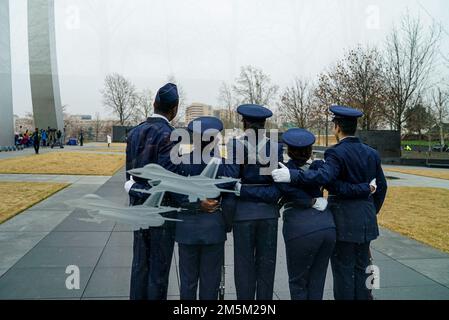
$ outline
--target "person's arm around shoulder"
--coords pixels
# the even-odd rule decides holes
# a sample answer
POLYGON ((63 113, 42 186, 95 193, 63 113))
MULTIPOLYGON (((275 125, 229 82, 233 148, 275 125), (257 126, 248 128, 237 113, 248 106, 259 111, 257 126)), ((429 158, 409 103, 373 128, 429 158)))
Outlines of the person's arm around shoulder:
POLYGON ((335 180, 338 175, 340 171, 340 161, 335 150, 333 149, 328 149, 325 154, 325 162, 319 169, 315 170, 300 171, 300 170, 289 169, 281 165, 282 169, 274 170, 272 174, 274 181, 277 182, 291 183, 294 185, 316 185, 321 186, 326 185, 330 183, 335 180))
POLYGON ((340 180, 337 180, 332 183, 331 190, 336 193, 335 195, 339 196, 344 199, 366 199, 372 194, 376 191, 369 182, 365 183, 355 184, 340 180))

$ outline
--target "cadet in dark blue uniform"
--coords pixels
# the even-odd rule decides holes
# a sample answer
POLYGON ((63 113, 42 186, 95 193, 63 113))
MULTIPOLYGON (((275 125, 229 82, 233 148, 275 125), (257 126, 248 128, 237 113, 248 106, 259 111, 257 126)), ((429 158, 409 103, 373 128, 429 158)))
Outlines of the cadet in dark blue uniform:
MULTIPOLYGON (((131 277, 130 299, 140 299, 163 300, 167 298, 168 279, 174 246, 175 228, 174 222, 166 222, 163 226, 156 228, 143 229, 134 232, 134 244, 131 277)), ((150 163, 156 163, 175 173, 179 168, 173 164, 170 158, 171 149, 175 146, 175 142, 170 141, 170 135, 174 128, 170 125, 170 121, 174 119, 177 113, 179 99, 176 85, 170 83, 159 89, 154 104, 154 115, 132 130, 128 135, 126 155, 126 171, 142 167, 150 163)), ((149 189, 150 187, 145 180, 138 179, 132 180, 127 173, 128 181, 125 185, 130 197, 130 205, 139 205, 145 201, 148 195, 134 191, 134 189, 149 189)), ((168 201, 166 196, 164 202, 168 201)))
MULTIPOLYGON (((264 167, 257 158, 252 164, 248 159, 256 155, 257 150, 263 150, 267 156, 274 156, 275 161, 282 161, 283 157, 282 144, 271 146, 272 142, 265 138, 259 137, 257 145, 246 135, 239 139, 234 139, 228 147, 228 151, 233 150, 232 154, 228 156, 227 162, 232 159, 233 165, 227 166, 228 176, 241 179, 240 197, 236 199, 233 227, 234 245, 234 271, 237 299, 242 300, 272 300, 276 261, 278 222, 279 213, 277 205, 279 193, 270 175, 261 175, 261 168, 264 167), (238 159, 238 144, 243 144, 245 152, 244 159, 238 159), (272 155, 270 150, 276 150, 277 154, 272 155)), ((272 117, 272 112, 268 109, 258 105, 243 105, 238 107, 237 112, 243 116, 244 129, 257 131, 264 128, 266 119, 272 117)))
POLYGON ((334 131, 339 143, 325 152, 325 163, 317 170, 302 171, 283 168, 273 171, 272 175, 276 182, 291 182, 295 185, 326 185, 329 192, 330 208, 334 216, 337 230, 337 241, 331 261, 334 280, 334 298, 338 300, 366 300, 370 298, 370 293, 365 283, 368 276, 366 272, 369 262, 369 248, 370 242, 378 237, 377 214, 381 209, 387 190, 387 186, 378 153, 354 136, 357 128, 357 119, 364 114, 352 108, 338 106, 331 106, 330 111, 335 114, 334 123, 334 131), (346 196, 338 193, 333 184, 337 180, 353 184, 368 183, 375 178, 377 183, 377 189, 375 193, 365 198, 358 199, 350 196, 346 196))
MULTIPOLYGON (((327 207, 327 201, 323 197, 322 190, 318 185, 299 187, 283 183, 277 185, 282 194, 281 203, 284 209, 283 214, 283 233, 286 250, 287 266, 289 277, 289 286, 292 300, 322 300, 328 264, 335 245, 336 235, 334 220, 331 212, 327 207)), ((304 171, 309 170, 315 170, 321 167, 324 162, 320 161, 310 162, 312 154, 312 146, 315 142, 315 136, 309 131, 302 129, 289 129, 282 137, 283 141, 288 147, 288 154, 291 160, 285 166, 290 169, 304 171)), ((368 196, 371 192, 369 184, 354 185, 338 181, 335 184, 339 192, 346 195, 368 196)))
MULTIPOLYGON (((186 196, 187 205, 181 205, 188 210, 178 213, 178 219, 183 220, 176 225, 176 239, 179 247, 180 293, 181 300, 196 300, 199 281, 199 300, 214 300, 218 298, 222 267, 224 262, 224 245, 226 238, 226 229, 221 209, 218 206, 214 212, 207 212, 202 209, 200 203, 189 204, 186 196)), ((215 130, 217 134, 223 130, 223 123, 217 117, 199 117, 188 124, 188 130, 198 137, 194 141, 194 149, 189 156, 189 164, 183 164, 183 175, 199 176, 207 164, 201 156, 205 147, 218 142, 215 136, 213 141, 201 141, 202 134, 208 130, 215 130), (193 160, 201 160, 200 164, 193 160)), ((218 170, 217 177, 223 176, 223 164, 218 170)), ((213 150, 209 156, 220 158, 213 150)))

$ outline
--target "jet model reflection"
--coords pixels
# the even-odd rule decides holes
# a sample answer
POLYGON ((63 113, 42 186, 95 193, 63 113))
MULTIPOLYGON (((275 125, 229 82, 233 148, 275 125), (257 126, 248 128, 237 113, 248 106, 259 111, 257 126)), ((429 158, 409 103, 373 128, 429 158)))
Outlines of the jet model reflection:
POLYGON ((91 194, 85 196, 79 199, 65 201, 66 204, 70 206, 87 210, 88 215, 93 219, 78 219, 82 221, 101 223, 106 220, 126 224, 131 226, 136 230, 141 228, 158 227, 162 225, 167 221, 180 221, 182 220, 172 219, 161 216, 162 213, 178 211, 178 213, 181 209, 170 207, 165 207, 160 205, 164 195, 164 192, 153 192, 151 196, 146 200, 144 204, 130 207, 120 206, 97 195, 91 194))
POLYGON ((219 197, 222 192, 238 194, 238 191, 218 188, 217 185, 238 182, 240 179, 228 178, 216 178, 216 177, 221 160, 213 157, 209 163, 199 176, 182 176, 169 171, 156 164, 149 164, 142 168, 129 170, 128 173, 132 176, 148 180, 148 184, 152 186, 151 190, 136 189, 133 191, 150 194, 157 192, 170 192, 187 195, 190 202, 194 202, 198 200, 202 200, 211 199, 219 197))

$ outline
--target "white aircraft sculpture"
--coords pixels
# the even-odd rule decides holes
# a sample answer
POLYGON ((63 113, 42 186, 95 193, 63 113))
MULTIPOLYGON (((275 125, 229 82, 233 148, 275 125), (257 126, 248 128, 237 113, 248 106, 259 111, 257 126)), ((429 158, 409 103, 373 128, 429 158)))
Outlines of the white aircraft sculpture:
POLYGON ((132 206, 120 206, 97 195, 91 194, 85 196, 79 199, 65 201, 66 204, 70 206, 87 210, 87 212, 91 219, 78 219, 82 221, 100 223, 106 220, 126 224, 132 226, 136 230, 141 228, 145 229, 149 227, 158 227, 162 225, 167 221, 182 221, 180 220, 168 218, 161 216, 162 213, 181 211, 181 208, 165 207, 160 205, 164 195, 164 192, 154 192, 142 205, 132 206))
POLYGON ((91 194, 85 196, 79 199, 64 201, 68 206, 85 209, 90 217, 85 219, 81 218, 79 220, 83 221, 100 223, 106 220, 126 224, 131 226, 136 230, 141 228, 156 227, 163 225, 167 221, 182 221, 176 219, 168 218, 161 216, 161 214, 175 211, 180 212, 182 208, 166 207, 160 205, 166 191, 186 195, 188 195, 190 202, 194 202, 198 199, 201 200, 217 198, 221 192, 226 192, 238 194, 235 190, 220 189, 215 185, 230 183, 239 181, 239 179, 227 178, 220 178, 216 179, 216 177, 221 160, 213 157, 212 159, 200 175, 186 177, 171 172, 156 164, 150 164, 142 168, 138 169, 129 170, 128 173, 133 176, 148 180, 148 183, 153 187, 149 190, 139 189, 135 189, 135 191, 147 194, 151 194, 148 198, 142 205, 132 206, 120 206, 97 195, 91 194))
POLYGON ((129 170, 128 173, 132 176, 147 180, 149 185, 153 188, 149 190, 139 189, 134 189, 134 191, 143 193, 152 194, 155 192, 170 192, 187 195, 190 202, 194 202, 198 200, 202 200, 211 199, 219 197, 221 192, 238 194, 238 191, 218 188, 217 185, 229 183, 238 182, 240 179, 229 178, 225 177, 217 178, 216 177, 221 160, 217 158, 213 158, 199 176, 182 176, 175 173, 171 172, 156 164, 149 164, 142 168, 129 170))

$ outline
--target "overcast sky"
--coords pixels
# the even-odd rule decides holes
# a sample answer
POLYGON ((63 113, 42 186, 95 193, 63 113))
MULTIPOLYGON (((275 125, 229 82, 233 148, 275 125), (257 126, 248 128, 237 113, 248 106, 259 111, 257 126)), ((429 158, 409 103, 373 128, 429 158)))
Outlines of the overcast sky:
MULTIPOLYGON (((340 58, 346 50, 360 43, 382 46, 392 26, 408 10, 414 15, 419 15, 426 24, 434 20, 443 24, 445 30, 449 30, 449 1, 443 0, 217 0, 55 0, 57 54, 62 103, 68 105, 68 111, 73 114, 94 114, 99 111, 104 117, 109 117, 111 113, 103 108, 100 91, 106 73, 119 72, 134 82, 139 89, 149 88, 154 92, 162 85, 170 74, 175 75, 187 94, 187 102, 201 102, 217 106, 218 87, 222 81, 232 81, 238 74, 241 66, 250 64, 261 68, 281 87, 289 84, 295 76, 315 78, 317 74, 340 58)), ((15 114, 23 115, 32 110, 28 72, 27 23, 26 0, 10 0, 14 110, 15 114)), ((449 33, 443 33, 442 51, 449 53, 449 33)))

